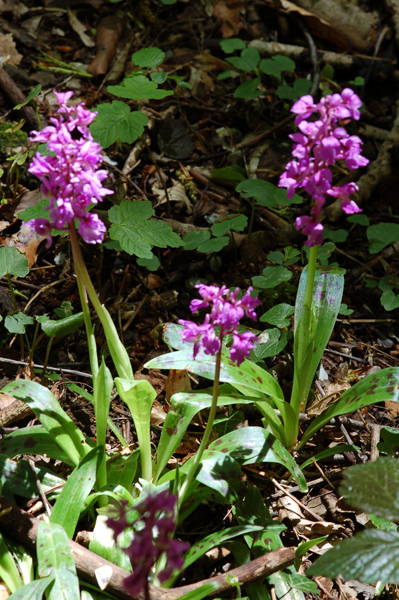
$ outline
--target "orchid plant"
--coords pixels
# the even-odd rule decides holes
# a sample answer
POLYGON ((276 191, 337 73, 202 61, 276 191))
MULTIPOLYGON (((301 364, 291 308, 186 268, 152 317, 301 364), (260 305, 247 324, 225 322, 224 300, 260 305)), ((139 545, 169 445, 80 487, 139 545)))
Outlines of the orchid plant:
MULTIPOLYGON (((385 369, 364 379, 342 394, 341 398, 312 421, 298 442, 300 413, 305 412, 313 379, 334 326, 342 298, 344 279, 344 269, 317 268, 318 246, 324 237, 320 214, 328 196, 339 199, 345 214, 353 214, 361 210, 350 196, 359 189, 354 181, 334 186, 332 168, 337 161, 343 161, 348 170, 352 170, 368 165, 368 160, 361 153, 362 141, 358 136, 349 134, 343 125, 360 118, 361 99, 348 87, 341 92, 329 95, 317 102, 309 95, 301 97, 292 107, 299 132, 289 135, 295 144, 292 151, 293 159, 288 162, 278 185, 287 188, 287 196, 291 199, 296 189, 303 189, 312 199, 311 214, 297 217, 295 227, 307 237, 305 243, 309 248, 308 264, 301 275, 295 309, 294 342, 294 373, 290 403, 285 399, 280 385, 269 373, 249 360, 236 367, 226 353, 222 354, 222 366, 205 358, 207 354, 217 354, 218 349, 209 338, 209 318, 198 328, 181 321, 184 328, 180 333, 182 342, 177 339, 177 325, 167 325, 164 339, 179 351, 172 354, 160 357, 147 363, 147 367, 168 368, 187 368, 214 381, 213 391, 219 386, 219 379, 230 385, 246 399, 251 398, 264 417, 266 426, 287 449, 299 449, 325 424, 335 416, 347 413, 372 403, 388 399, 399 399, 396 384, 399 380, 399 369, 393 368, 385 369), (201 334, 205 353, 197 357, 201 334), (191 359, 187 342, 194 343, 194 354, 191 359)), ((205 307, 204 302, 196 301, 191 305, 193 310, 205 307)), ((217 291, 211 293, 216 297, 217 291)))

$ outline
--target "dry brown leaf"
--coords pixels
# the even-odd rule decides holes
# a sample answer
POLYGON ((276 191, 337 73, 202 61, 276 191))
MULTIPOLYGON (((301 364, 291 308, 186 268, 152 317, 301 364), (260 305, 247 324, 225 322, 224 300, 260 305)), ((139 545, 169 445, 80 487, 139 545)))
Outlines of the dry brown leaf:
POLYGON ((21 54, 18 53, 12 34, 8 33, 9 34, 0 34, 0 57, 2 64, 6 63, 13 66, 18 66, 23 58, 21 54))
POLYGON ((95 43, 86 33, 86 28, 77 17, 75 13, 74 13, 69 6, 67 10, 69 22, 72 28, 79 36, 83 44, 87 47, 94 47, 95 43))
POLYGON ((10 595, 10 594, 5 584, 1 583, 0 584, 0 600, 6 600, 10 595))
POLYGON ((123 23, 120 18, 115 15, 110 15, 101 20, 97 28, 96 43, 97 54, 87 69, 88 72, 94 75, 105 75, 108 71, 109 66, 114 57, 119 40, 123 32, 123 23))
POLYGON ((18 233, 9 238, 4 238, 1 245, 15 247, 26 256, 29 264, 29 268, 32 268, 36 262, 37 252, 38 247, 46 238, 46 236, 39 236, 32 228, 25 224, 23 224, 18 233))
POLYGON ((15 398, 5 393, 0 393, 0 411, 9 406, 15 401, 15 398))
POLYGON ((220 22, 220 30, 223 38, 228 38, 237 35, 241 28, 241 24, 240 13, 243 3, 239 1, 237 2, 232 2, 228 3, 224 2, 218 2, 214 7, 213 16, 220 22))
POLYGON ((165 383, 165 388, 166 400, 169 400, 174 394, 185 391, 191 391, 191 382, 186 370, 174 370, 172 369, 169 374, 165 383))
POLYGON ((315 37, 320 38, 336 47, 346 50, 350 50, 350 46, 345 38, 341 35, 340 31, 336 31, 331 25, 329 21, 322 18, 288 0, 280 0, 280 4, 288 14, 298 15, 302 17, 310 31, 315 37))
POLYGON ((304 535, 307 537, 317 537, 325 535, 337 534, 340 533, 345 532, 345 528, 343 525, 325 521, 313 521, 306 519, 301 519, 295 528, 300 535, 304 535))
POLYGON ((331 383, 328 385, 324 396, 320 394, 316 394, 314 402, 309 406, 307 412, 308 416, 317 416, 326 410, 326 408, 334 402, 338 400, 340 396, 343 392, 352 386, 347 382, 339 381, 337 382, 331 383))
POLYGON ((161 277, 153 273, 149 273, 149 275, 142 280, 142 282, 146 288, 150 290, 154 290, 162 286, 164 282, 161 277))

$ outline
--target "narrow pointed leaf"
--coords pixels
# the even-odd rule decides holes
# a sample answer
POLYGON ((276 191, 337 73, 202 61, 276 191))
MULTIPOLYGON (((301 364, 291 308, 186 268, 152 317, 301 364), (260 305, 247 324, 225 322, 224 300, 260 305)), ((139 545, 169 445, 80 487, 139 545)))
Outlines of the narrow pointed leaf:
POLYGON ((349 413, 374 403, 388 400, 398 402, 399 400, 399 368, 396 367, 384 369, 366 377, 344 392, 338 400, 329 406, 326 410, 313 420, 304 434, 297 448, 302 447, 313 435, 331 419, 336 416, 349 413))
POLYGON ((90 447, 86 442, 83 433, 61 407, 51 392, 46 388, 35 382, 26 380, 20 380, 9 383, 3 388, 3 392, 11 395, 27 403, 52 437, 68 456, 75 466, 77 465, 84 456, 90 451, 90 447))
POLYGON ((62 526, 70 539, 72 539, 82 510, 86 499, 95 484, 97 464, 104 452, 103 448, 97 446, 84 458, 69 476, 52 510, 50 520, 51 523, 57 523, 62 526))
POLYGON ((38 531, 37 542, 38 571, 40 577, 46 577, 54 573, 55 580, 48 596, 48 600, 80 600, 79 581, 76 572, 76 568, 70 547, 68 538, 64 530, 59 524, 40 522, 38 531))

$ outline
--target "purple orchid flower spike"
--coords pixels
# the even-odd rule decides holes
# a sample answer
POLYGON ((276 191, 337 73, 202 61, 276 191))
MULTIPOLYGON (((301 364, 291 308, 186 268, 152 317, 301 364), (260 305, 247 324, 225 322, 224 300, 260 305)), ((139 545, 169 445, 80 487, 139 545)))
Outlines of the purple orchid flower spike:
POLYGON ((87 212, 90 206, 102 201, 103 197, 114 192, 102 186, 102 182, 108 175, 106 170, 97 169, 102 160, 100 145, 94 142, 88 128, 98 113, 87 110, 82 103, 72 107, 66 104, 73 95, 72 91, 64 93, 54 92, 60 105, 54 117, 50 118, 51 124, 41 130, 31 132, 31 140, 35 142, 46 143, 51 155, 36 154, 28 171, 37 176, 41 182, 41 193, 50 199, 49 212, 49 219, 32 219, 29 224, 38 234, 47 236, 47 246, 51 245, 51 229, 65 230, 78 219, 79 223, 78 232, 87 243, 95 244, 103 241, 106 228, 96 214, 87 212))
POLYGON ((292 106, 291 111, 297 115, 295 121, 300 131, 289 136, 295 143, 292 152, 294 159, 287 163, 285 171, 280 178, 279 187, 287 187, 287 198, 292 198, 296 189, 303 188, 314 200, 309 216, 297 217, 295 227, 308 237, 305 244, 312 246, 321 244, 323 239, 323 227, 320 221, 322 208, 326 201, 326 195, 340 199, 343 210, 347 215, 362 211, 349 196, 359 190, 357 184, 352 182, 339 186, 332 186, 332 173, 330 167, 338 160, 342 160, 350 171, 368 165, 368 159, 361 155, 362 140, 356 135, 350 136, 343 127, 337 125, 339 119, 346 122, 352 119, 359 120, 362 102, 353 90, 346 88, 339 94, 332 94, 323 98, 316 104, 310 95, 303 96, 292 106), (317 117, 308 122, 308 117, 317 117))
POLYGON ((166 567, 158 574, 158 578, 161 583, 169 579, 175 569, 180 569, 183 565, 183 554, 189 547, 187 543, 172 538, 175 530, 175 509, 177 497, 166 490, 156 494, 149 495, 133 507, 140 514, 132 524, 128 524, 126 503, 122 502, 115 511, 115 516, 108 519, 107 524, 114 532, 115 541, 121 533, 127 529, 133 529, 134 534, 131 544, 123 550, 128 556, 134 572, 124 580, 124 587, 133 597, 138 595, 148 587, 148 577, 151 569, 160 556, 165 553, 166 557, 166 567))
POLYGON ((179 320, 179 324, 185 325, 182 334, 182 340, 194 343, 194 359, 202 345, 206 354, 216 355, 221 348, 221 341, 226 334, 233 334, 233 341, 230 351, 230 359, 240 365, 255 346, 256 335, 249 331, 239 333, 237 328, 241 319, 246 316, 256 321, 255 308, 261 304, 258 298, 251 296, 252 287, 250 287, 242 298, 238 300, 239 289, 230 292, 226 286, 217 287, 198 284, 197 287, 202 300, 194 299, 189 306, 193 313, 202 308, 208 308, 211 304, 211 311, 206 316, 203 324, 199 325, 189 320, 179 320), (215 327, 220 327, 220 335, 216 332, 215 327))

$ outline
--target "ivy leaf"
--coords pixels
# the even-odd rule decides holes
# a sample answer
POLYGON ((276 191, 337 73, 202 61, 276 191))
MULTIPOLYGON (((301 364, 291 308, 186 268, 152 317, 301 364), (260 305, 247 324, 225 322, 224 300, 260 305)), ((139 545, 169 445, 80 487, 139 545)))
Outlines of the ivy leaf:
POLYGON ((223 248, 228 245, 229 241, 228 237, 223 236, 221 237, 213 238, 206 241, 201 244, 196 248, 198 252, 206 253, 219 252, 223 248))
POLYGON ((399 224, 391 223, 380 223, 376 225, 372 225, 367 228, 367 237, 370 243, 369 250, 370 253, 377 253, 379 252, 388 245, 395 242, 399 240, 399 224))
POLYGON ((260 317, 260 321, 266 322, 279 328, 288 327, 291 322, 288 317, 295 313, 295 307, 285 303, 281 303, 273 307, 265 313, 260 317))
POLYGON ((122 98, 126 98, 134 100, 157 99, 162 99, 168 96, 173 95, 174 91, 162 90, 158 89, 158 85, 143 75, 129 76, 123 80, 121 85, 113 86, 108 86, 107 90, 114 95, 122 98))
POLYGON ((113 206, 109 211, 109 219, 113 223, 109 231, 111 239, 119 241, 122 249, 131 255, 135 255, 141 258, 151 259, 153 256, 151 249, 154 246, 164 248, 168 246, 174 247, 178 247, 182 245, 181 239, 172 229, 169 225, 161 221, 149 220, 154 214, 151 202, 147 201, 133 201, 125 200, 118 206, 113 206))
POLYGON ((343 541, 322 556, 307 570, 307 574, 311 576, 323 575, 333 579, 340 575, 346 579, 358 579, 365 583, 375 583, 379 581, 392 584, 399 584, 399 533, 395 531, 366 530, 349 539, 343 541))
POLYGON ((253 276, 252 281, 253 285, 259 288, 264 289, 268 289, 273 288, 283 282, 290 280, 292 276, 292 272, 283 266, 269 266, 264 269, 262 276, 253 276))
POLYGON ((183 240, 183 248, 188 251, 197 249, 200 244, 209 240, 211 235, 209 231, 192 231, 187 233, 183 240))
POLYGON ((12 315, 8 315, 5 319, 4 324, 6 328, 10 333, 17 334, 25 334, 25 327, 34 323, 34 318, 21 312, 19 312, 12 315))
POLYGON ((386 290, 382 295, 380 299, 381 303, 383 307, 386 311, 391 311, 399 307, 399 295, 395 295, 395 293, 391 290, 386 290))
POLYGON ((48 219, 49 215, 49 211, 45 208, 49 206, 49 199, 42 199, 33 206, 31 206, 23 210, 18 213, 18 218, 26 222, 38 218, 43 218, 48 219))
POLYGON ((94 138, 103 148, 107 148, 117 140, 126 143, 132 143, 143 134, 145 126, 148 124, 148 118, 140 111, 136 111, 130 112, 130 108, 126 103, 119 101, 114 101, 110 103, 99 104, 97 109, 99 113, 89 129, 94 138))
POLYGON ((399 468, 397 459, 389 457, 381 457, 377 461, 354 466, 345 471, 345 479, 340 489, 341 494, 345 496, 346 501, 350 504, 367 512, 373 513, 378 517, 382 517, 386 519, 399 521, 399 468))
POLYGON ((256 357, 262 359, 278 355, 284 348, 292 337, 292 332, 286 330, 281 333, 280 329, 275 328, 262 332, 258 337, 259 341, 256 345, 254 352, 256 357))
POLYGON ((241 53, 240 57, 230 57, 226 59, 229 62, 236 68, 241 70, 248 71, 253 71, 258 65, 260 58, 259 52, 254 48, 244 48, 241 53))
POLYGON ((296 65, 294 61, 286 56, 276 55, 269 59, 262 59, 259 64, 259 69, 264 73, 268 75, 274 75, 278 76, 281 72, 289 70, 294 70, 296 65))
POLYGON ((139 50, 132 55, 132 62, 136 65, 140 67, 147 68, 154 67, 158 66, 162 64, 165 58, 165 53, 160 49, 156 47, 150 47, 139 50))
POLYGON ((25 277, 29 272, 29 264, 25 255, 20 252, 16 247, 4 246, 0 248, 0 280, 5 274, 18 277, 25 277))
POLYGON ((238 86, 233 95, 235 98, 248 99, 252 99, 257 97, 261 95, 262 91, 257 89, 260 83, 260 78, 255 78, 245 82, 238 86))
POLYGON ((227 54, 233 53, 236 50, 241 50, 245 48, 246 46, 245 42, 242 39, 238 38, 228 38, 230 39, 221 40, 220 45, 223 51, 227 54))
POLYGON ((213 235, 217 236, 221 236, 225 235, 228 231, 237 231, 235 232, 243 231, 247 225, 249 219, 244 215, 241 214, 237 215, 228 215, 222 220, 213 224, 211 228, 213 235))
POLYGON ((239 183, 236 188, 236 191, 245 198, 254 198, 261 206, 270 207, 281 205, 289 206, 290 204, 294 204, 302 203, 302 199, 297 193, 290 199, 287 198, 287 190, 280 188, 269 182, 261 179, 249 179, 239 183))

